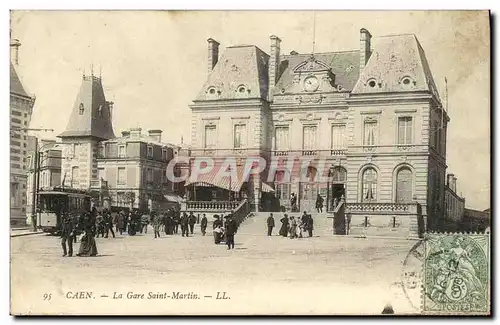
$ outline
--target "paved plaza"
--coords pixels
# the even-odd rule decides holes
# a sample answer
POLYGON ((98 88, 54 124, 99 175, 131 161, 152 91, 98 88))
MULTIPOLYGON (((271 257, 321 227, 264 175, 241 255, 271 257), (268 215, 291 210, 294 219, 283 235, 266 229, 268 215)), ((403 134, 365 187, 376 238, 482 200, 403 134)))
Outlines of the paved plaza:
MULTIPOLYGON (((321 216, 315 216, 316 233, 314 238, 291 239, 280 237, 276 227, 272 237, 266 236, 265 215, 261 214, 245 221, 236 235, 236 250, 227 250, 227 246, 214 244, 211 230, 204 238, 197 227, 193 237, 184 238, 179 235, 167 236, 155 240, 151 227, 147 234, 97 239, 99 257, 63 257, 58 236, 34 235, 11 238, 12 313, 52 313, 62 310, 74 314, 90 313, 107 314, 209 314, 213 313, 240 314, 252 313, 265 314, 295 313, 306 314, 312 311, 316 314, 349 313, 368 313, 379 314, 387 303, 391 303, 396 313, 413 312, 400 286, 402 262, 415 242, 401 239, 366 239, 331 235, 331 221, 321 216), (137 299, 125 299, 128 292, 135 292, 137 299), (91 296, 75 294, 80 291, 91 292, 91 296), (155 295, 166 299, 146 299, 155 295), (124 299, 113 299, 121 294, 124 299), (86 297, 90 299, 69 299, 86 297)), ((73 248, 77 253, 80 243, 73 248)))

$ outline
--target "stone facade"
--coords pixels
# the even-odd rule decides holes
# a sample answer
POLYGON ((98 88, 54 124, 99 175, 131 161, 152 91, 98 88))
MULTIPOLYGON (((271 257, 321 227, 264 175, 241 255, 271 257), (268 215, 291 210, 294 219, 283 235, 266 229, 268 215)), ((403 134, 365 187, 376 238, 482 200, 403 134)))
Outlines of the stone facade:
POLYGON ((18 39, 12 39, 10 44, 11 50, 10 77, 10 108, 9 112, 10 128, 10 214, 11 224, 24 224, 27 211, 26 208, 27 173, 26 163, 28 140, 28 129, 31 119, 35 99, 35 95, 29 95, 22 82, 19 73, 19 64, 18 51, 21 44, 18 39))
MULTIPOLYGON (((287 167, 293 175, 305 168, 300 160, 308 160, 308 179, 299 181, 274 182, 275 193, 283 206, 287 207, 290 193, 297 193, 300 210, 313 210, 317 193, 322 194, 329 209, 334 199, 345 198, 347 205, 355 203, 393 203, 418 204, 418 211, 431 227, 444 217, 446 158, 446 134, 449 118, 443 107, 425 54, 415 35, 398 35, 377 37, 376 47, 372 47, 372 36, 366 29, 360 29, 360 49, 340 52, 284 55, 280 53, 281 41, 277 36, 270 36, 270 55, 251 45, 228 47, 218 60, 214 60, 213 40, 209 40, 209 63, 207 80, 192 104, 192 156, 209 156, 221 159, 230 155, 248 156, 258 154, 268 160, 278 157, 285 163, 293 157, 295 161, 287 167), (236 125, 242 125, 246 133, 244 141, 236 140, 236 125), (331 176, 322 181, 319 176, 331 176)), ((262 189, 261 179, 247 185, 256 191, 254 204, 258 207, 262 189)), ((266 179, 276 180, 273 175, 266 179)))

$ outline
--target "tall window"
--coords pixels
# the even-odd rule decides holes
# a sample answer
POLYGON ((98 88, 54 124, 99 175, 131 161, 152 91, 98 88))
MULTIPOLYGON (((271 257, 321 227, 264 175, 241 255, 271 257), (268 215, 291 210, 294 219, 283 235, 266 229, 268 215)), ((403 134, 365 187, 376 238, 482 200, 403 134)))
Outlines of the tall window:
POLYGON ((396 202, 401 203, 406 203, 412 201, 412 173, 410 169, 405 166, 398 171, 396 179, 396 202))
POLYGON ((377 173, 375 169, 371 168, 368 168, 364 170, 362 177, 362 201, 365 202, 375 201, 376 199, 377 187, 377 173))
POLYGON ((291 191, 290 193, 291 188, 291 184, 289 183, 284 183, 285 180, 286 182, 285 175, 285 171, 277 171, 275 175, 274 183, 275 183, 275 197, 281 200, 288 200, 290 199, 291 191))
POLYGON ((72 167, 72 182, 71 180, 72 187, 78 187, 79 183, 79 167, 72 167))
POLYGON ((398 120, 398 144, 411 144, 412 142, 412 117, 399 117, 398 120))
POLYGON ((162 148, 162 160, 166 161, 167 159, 167 150, 166 148, 162 148))
POLYGON ((104 180, 106 179, 105 174, 105 169, 103 168, 98 168, 98 178, 99 180, 104 179, 104 180))
POLYGON ((205 148, 212 149, 216 147, 216 126, 214 125, 206 125, 205 128, 205 137, 204 142, 205 140, 204 146, 205 148))
POLYGON ((117 184, 120 185, 125 185, 126 183, 126 168, 122 167, 119 167, 118 170, 117 184))
POLYGON ((11 186, 11 206, 18 206, 19 204, 19 194, 18 196, 19 188, 19 184, 14 182, 10 184, 11 186))
POLYGON ((149 168, 148 167, 146 174, 147 172, 146 176, 147 182, 153 182, 153 170, 149 168))
POLYGON ((317 127, 315 126, 304 126, 303 131, 303 149, 306 150, 315 150, 316 148, 316 133, 317 127))
POLYGON ((287 126, 280 126, 275 128, 275 146, 276 150, 288 150, 289 148, 289 127, 287 126))
POLYGON ((346 180, 346 176, 347 172, 346 171, 343 167, 338 166, 331 170, 331 172, 332 182, 337 183, 344 183, 346 180))
POLYGON ((147 151, 147 156, 148 158, 152 158, 153 156, 153 146, 149 145, 148 144, 147 151))
POLYGON ((433 147, 437 150, 439 150, 438 146, 439 142, 439 134, 440 130, 439 127, 438 122, 435 121, 433 124, 433 128, 432 129, 433 133, 432 135, 433 143, 433 147))
POLYGON ((80 103, 79 108, 79 115, 83 115, 84 113, 84 107, 83 103, 80 103))
POLYGON ((363 140, 364 145, 374 145, 376 144, 377 128, 377 121, 373 120, 366 120, 364 123, 364 142, 363 140))
POLYGON ((103 144, 99 146, 99 157, 105 157, 105 145, 103 144))
POLYGON ((246 147, 247 134, 246 129, 246 125, 242 124, 237 124, 235 125, 234 126, 234 148, 242 148, 246 147))
POLYGON ((118 152, 119 157, 124 158, 122 157, 126 157, 126 146, 124 145, 119 145, 118 152))
POLYGON ((346 135, 345 130, 346 132, 346 126, 344 125, 333 125, 332 128, 331 149, 345 149, 346 147, 346 135))

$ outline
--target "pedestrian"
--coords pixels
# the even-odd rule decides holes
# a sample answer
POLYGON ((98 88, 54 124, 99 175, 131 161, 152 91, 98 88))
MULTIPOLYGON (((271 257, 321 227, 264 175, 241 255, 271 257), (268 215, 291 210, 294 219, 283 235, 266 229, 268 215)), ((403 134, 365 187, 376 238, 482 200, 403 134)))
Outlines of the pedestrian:
POLYGON ((267 227, 268 231, 267 234, 268 236, 272 236, 272 231, 275 226, 275 221, 273 215, 273 213, 270 213, 270 215, 267 219, 267 227))
POLYGON ((184 212, 182 217, 181 218, 181 228, 182 236, 189 237, 189 218, 186 212, 184 212))
POLYGON ((174 229, 173 229, 175 234, 178 234, 178 229, 180 224, 181 214, 180 210, 176 210, 175 212, 174 221, 174 229))
POLYGON ((206 230, 208 222, 207 218, 205 214, 202 215, 200 226, 201 228, 202 235, 205 236, 206 232, 206 230))
POLYGON ((313 225, 314 221, 313 220, 312 215, 309 214, 308 217, 307 229, 309 234, 309 237, 313 237, 313 231, 314 227, 313 225))
POLYGON ((223 221, 219 220, 219 215, 214 215, 215 221, 214 219, 213 226, 213 230, 214 240, 215 244, 219 244, 221 242, 223 235, 222 222, 223 221))
POLYGON ((316 208, 318 212, 318 213, 322 213, 323 204, 324 200, 318 192, 316 200, 316 208))
POLYGON ((293 239, 296 237, 297 228, 297 224, 295 219, 294 216, 291 216, 290 219, 290 228, 289 230, 290 234, 290 238, 293 239))
POLYGON ((123 210, 118 213, 117 218, 116 227, 117 227, 120 234, 121 236, 125 230, 126 227, 125 222, 126 222, 125 217, 126 219, 125 214, 123 210))
POLYGON ((151 212, 151 216, 153 220, 154 235, 155 237, 153 238, 160 238, 160 228, 162 221, 161 216, 155 212, 151 212))
POLYGON ((106 231, 105 238, 109 238, 108 237, 110 230, 113 237, 114 238, 115 238, 115 234, 113 228, 113 219, 110 213, 106 210, 105 209, 104 216, 104 220, 106 231))
POLYGON ((280 219, 282 225, 280 229, 279 234, 284 237, 287 237, 288 233, 288 225, 289 227, 288 215, 286 214, 284 214, 284 217, 280 219))
POLYGON ((94 236, 95 234, 94 227, 95 223, 92 216, 86 215, 84 219, 84 224, 83 228, 84 230, 84 234, 81 240, 81 242, 77 256, 83 257, 94 256, 98 255, 97 247, 94 236))
POLYGON ((103 238, 105 234, 105 227, 104 218, 101 212, 98 212, 96 219, 97 236, 96 236, 98 239, 100 234, 103 238))
POLYGON ((61 232, 61 239, 62 237, 61 243, 63 251, 63 257, 67 256, 71 257, 73 253, 73 244, 74 230, 73 226, 72 221, 69 216, 64 216, 63 219, 62 227, 61 232), (66 246, 68 246, 68 250, 67 248, 66 246))
POLYGON ((148 226, 151 220, 149 214, 145 213, 141 215, 141 234, 143 231, 146 235, 147 234, 148 226))
POLYGON ((337 206, 338 204, 338 199, 336 196, 333 201, 333 209, 334 211, 337 206))
POLYGON ((291 207, 291 211, 294 212, 296 211, 296 208, 297 198, 295 193, 293 193, 292 192, 290 201, 291 207))
POLYGON ((235 240, 234 237, 237 231, 237 225, 235 220, 233 219, 231 214, 228 214, 226 217, 225 231, 226 243, 228 247, 228 251, 230 249, 234 249, 235 244, 235 240))
POLYGON ((191 234, 194 234, 194 225, 195 225, 197 220, 196 219, 196 218, 193 213, 194 212, 190 212, 188 223, 189 225, 189 229, 191 234))

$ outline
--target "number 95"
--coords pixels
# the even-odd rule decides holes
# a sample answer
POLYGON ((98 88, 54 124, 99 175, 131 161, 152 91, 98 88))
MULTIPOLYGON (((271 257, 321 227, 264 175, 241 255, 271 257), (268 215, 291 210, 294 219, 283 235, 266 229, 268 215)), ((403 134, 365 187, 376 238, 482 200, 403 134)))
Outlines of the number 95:
POLYGON ((52 295, 50 294, 52 293, 46 293, 44 294, 43 295, 43 300, 51 300, 52 295))

